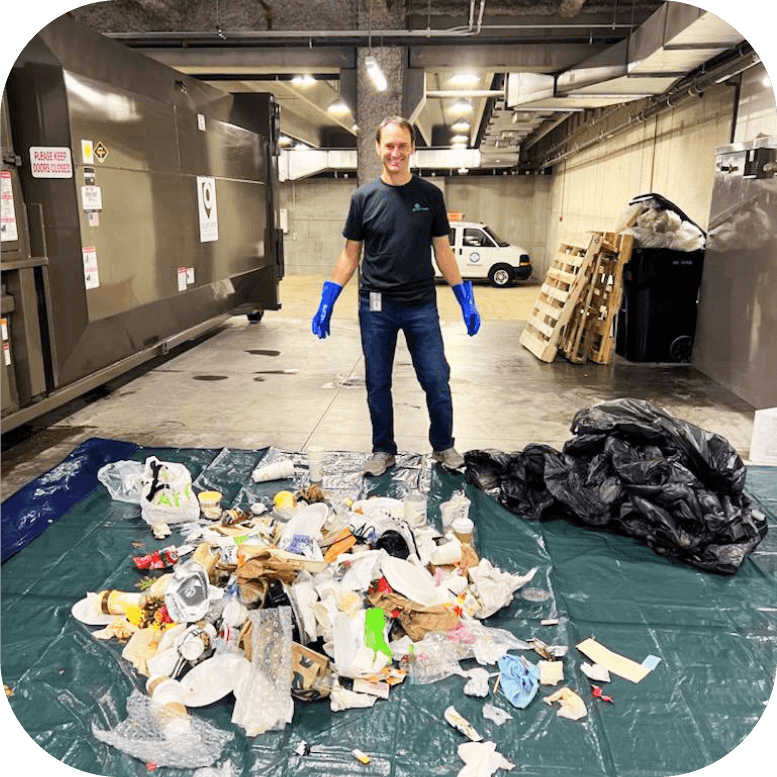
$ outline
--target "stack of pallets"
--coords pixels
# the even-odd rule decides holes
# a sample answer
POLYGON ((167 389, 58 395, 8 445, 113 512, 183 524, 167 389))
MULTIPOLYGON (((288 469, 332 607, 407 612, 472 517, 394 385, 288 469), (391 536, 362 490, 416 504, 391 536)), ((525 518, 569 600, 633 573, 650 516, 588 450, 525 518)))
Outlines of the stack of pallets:
POLYGON ((521 344, 543 361, 552 362, 560 349, 570 361, 578 363, 590 360, 599 363, 609 363, 612 356, 616 318, 621 303, 623 268, 630 257, 633 243, 633 237, 610 233, 593 232, 582 238, 576 238, 562 243, 554 258, 527 325, 520 338, 521 344))

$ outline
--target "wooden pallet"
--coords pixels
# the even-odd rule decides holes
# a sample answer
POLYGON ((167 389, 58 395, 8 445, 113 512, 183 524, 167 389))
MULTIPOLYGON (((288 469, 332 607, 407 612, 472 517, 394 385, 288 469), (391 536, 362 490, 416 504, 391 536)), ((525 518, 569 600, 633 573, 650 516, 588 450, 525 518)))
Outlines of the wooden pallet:
POLYGON ((617 315, 621 305, 623 282, 623 268, 630 258, 633 245, 633 237, 606 232, 602 237, 601 248, 585 277, 580 279, 585 290, 579 295, 575 308, 570 317, 570 322, 559 341, 559 348, 570 361, 579 364, 588 360, 603 364, 611 362, 617 315))
POLYGON ((521 335, 520 343, 542 361, 552 362, 560 349, 571 362, 581 363, 589 359, 598 363, 609 363, 612 357, 616 319, 621 304, 623 269, 631 254, 634 237, 611 233, 593 232, 588 238, 574 239, 562 243, 554 258, 527 325, 521 335))
POLYGON ((578 281, 587 274, 600 249, 603 237, 599 232, 589 237, 575 238, 561 244, 554 258, 528 322, 520 338, 520 343, 542 361, 552 362, 557 354, 559 341, 572 315, 584 286, 578 281))

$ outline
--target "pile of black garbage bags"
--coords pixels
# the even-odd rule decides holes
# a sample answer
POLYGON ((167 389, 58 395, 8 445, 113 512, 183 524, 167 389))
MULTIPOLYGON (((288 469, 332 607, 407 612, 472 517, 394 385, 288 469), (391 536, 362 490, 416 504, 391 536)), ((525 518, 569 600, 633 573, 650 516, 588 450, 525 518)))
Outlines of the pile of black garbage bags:
POLYGON ((767 533, 765 516, 753 508, 743 490, 747 471, 742 460, 725 438, 675 418, 646 401, 628 398, 601 403, 577 412, 570 428, 575 437, 565 443, 561 452, 547 445, 533 444, 514 454, 491 450, 475 450, 465 453, 467 480, 493 496, 510 511, 526 519, 562 516, 639 538, 659 554, 674 557, 703 570, 734 574, 767 533))

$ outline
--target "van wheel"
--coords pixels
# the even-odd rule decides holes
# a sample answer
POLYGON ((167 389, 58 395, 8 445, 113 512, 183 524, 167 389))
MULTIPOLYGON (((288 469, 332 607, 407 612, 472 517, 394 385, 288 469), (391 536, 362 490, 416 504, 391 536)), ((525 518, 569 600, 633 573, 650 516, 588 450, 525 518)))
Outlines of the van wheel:
POLYGON ((510 267, 506 265, 496 265, 489 270, 489 280, 495 287, 506 287, 512 282, 512 272, 510 267))
POLYGON ((261 322, 264 314, 264 310, 257 310, 246 314, 247 320, 251 323, 257 323, 261 322))

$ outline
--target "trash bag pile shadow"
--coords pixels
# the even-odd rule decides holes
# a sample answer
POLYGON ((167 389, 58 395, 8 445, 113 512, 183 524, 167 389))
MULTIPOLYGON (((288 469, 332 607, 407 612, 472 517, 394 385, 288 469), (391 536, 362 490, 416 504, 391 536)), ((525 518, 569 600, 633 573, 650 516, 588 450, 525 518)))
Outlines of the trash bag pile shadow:
MULTIPOLYGON (((749 554, 736 575, 712 575, 662 559, 629 537, 582 529, 565 520, 524 521, 486 494, 417 454, 404 454, 386 477, 364 479, 361 454, 334 452, 325 458, 321 494, 310 484, 305 455, 272 448, 258 451, 132 448, 113 458, 97 455, 89 466, 60 465, 62 494, 78 488, 44 533, 2 565, 2 671, 12 709, 34 741, 69 765, 97 774, 136 775, 148 765, 164 775, 213 765, 226 774, 287 776, 371 773, 454 775, 476 763, 546 777, 570 770, 583 777, 655 777, 699 769, 728 753, 753 729, 771 692, 777 658, 772 533, 749 554), (134 503, 112 498, 96 476, 106 460, 133 459, 120 476, 123 485, 155 463, 182 464, 192 476, 190 494, 220 492, 219 518, 178 523, 168 514, 169 536, 134 503), (442 536, 441 517, 467 509, 476 526, 471 544, 442 536), (319 526, 322 554, 335 554, 337 573, 328 580, 304 529, 319 526), (284 481, 256 481, 251 474, 291 458, 295 475, 284 481), (428 497, 425 521, 408 494, 421 491, 428 497), (405 566, 414 555, 428 561, 435 574, 405 566), (258 540, 276 521, 273 553, 258 540), (452 595, 441 605, 433 599, 442 586, 452 595), (363 550, 363 561, 336 562, 363 550), (101 624, 84 622, 106 608, 101 624), (347 519, 342 526, 325 524, 335 515, 347 519)), ((45 515, 54 515, 49 499, 56 480, 49 472, 46 489, 31 490, 3 504, 3 522, 35 514, 36 492, 45 515)), ((754 496, 773 524, 776 487, 764 477, 764 492, 754 496)), ((89 441, 70 455, 82 463, 87 448, 114 441, 89 441)), ((187 485, 178 478, 179 504, 185 505, 187 485)))
POLYGON ((529 445, 521 452, 508 454, 497 451, 468 451, 466 457, 468 481, 495 496, 502 505, 523 518, 538 519, 545 515, 562 515, 641 539, 657 553, 673 557, 704 570, 733 574, 767 534, 765 514, 754 508, 744 492, 746 470, 743 461, 723 437, 673 417, 644 400, 620 399, 578 411, 570 428, 576 436, 564 445, 562 453, 546 445, 529 445))

